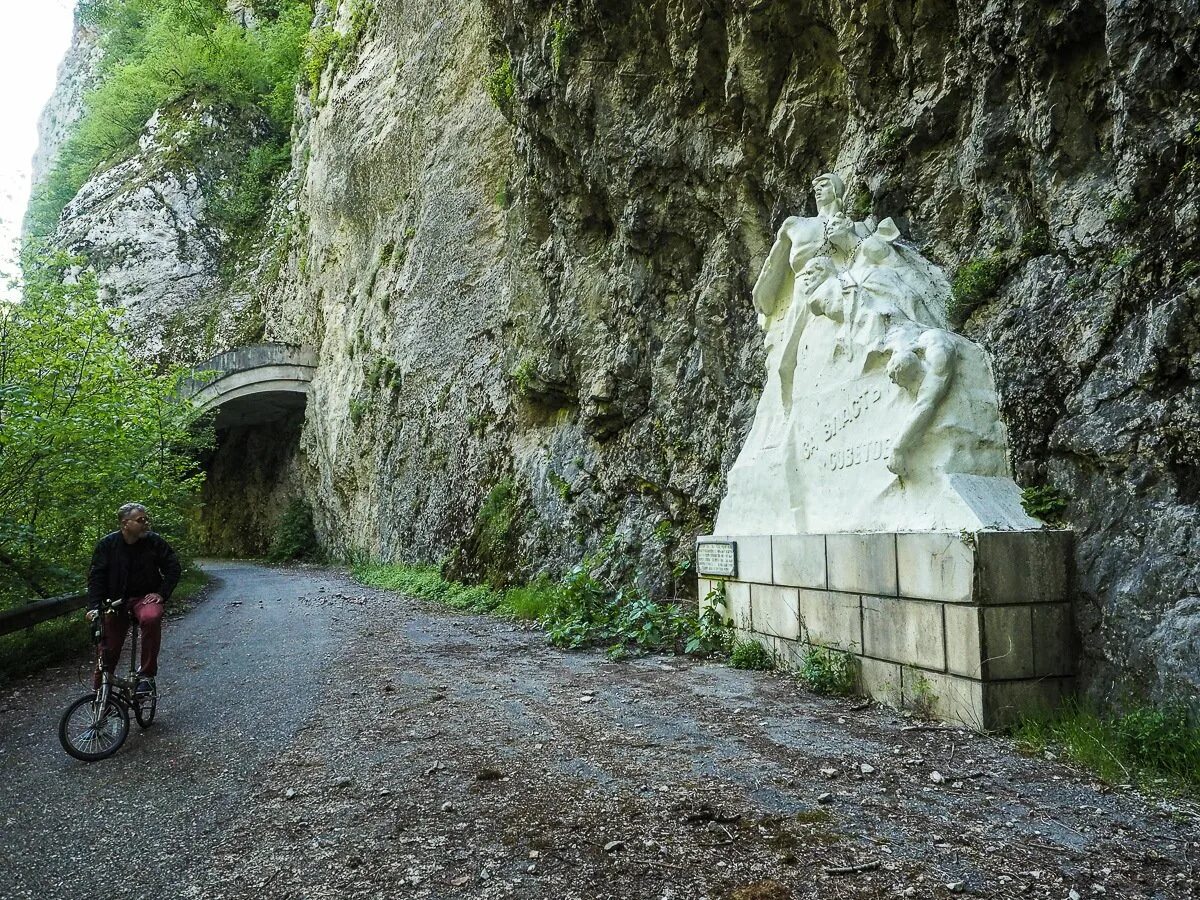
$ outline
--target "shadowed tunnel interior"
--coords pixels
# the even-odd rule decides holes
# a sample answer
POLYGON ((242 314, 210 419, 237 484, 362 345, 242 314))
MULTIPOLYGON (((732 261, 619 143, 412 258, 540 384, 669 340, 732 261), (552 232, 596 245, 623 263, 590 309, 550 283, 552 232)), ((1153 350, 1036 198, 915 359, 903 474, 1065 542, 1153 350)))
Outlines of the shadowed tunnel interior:
POLYGON ((278 520, 290 499, 301 496, 299 440, 304 421, 309 381, 316 362, 310 351, 278 345, 264 345, 227 352, 197 367, 198 376, 193 388, 193 399, 206 409, 214 410, 215 445, 201 460, 208 477, 202 490, 199 534, 202 551, 223 556, 262 556, 270 549, 278 520))
POLYGON ((297 467, 300 434, 303 425, 305 396, 301 394, 261 395, 245 401, 270 402, 272 415, 267 421, 248 414, 236 400, 232 410, 221 409, 216 418, 216 444, 203 461, 207 476, 201 495, 200 535, 203 552, 224 556, 262 556, 270 549, 277 521, 289 499, 301 495, 297 467))

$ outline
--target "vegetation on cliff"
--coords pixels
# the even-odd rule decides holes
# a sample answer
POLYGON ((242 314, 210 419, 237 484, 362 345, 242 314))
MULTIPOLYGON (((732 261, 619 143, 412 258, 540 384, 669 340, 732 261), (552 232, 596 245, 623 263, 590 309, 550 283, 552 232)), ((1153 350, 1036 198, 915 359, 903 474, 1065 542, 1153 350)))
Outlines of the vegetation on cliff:
POLYGON ((187 527, 202 477, 193 454, 206 440, 206 429, 196 427, 196 410, 178 395, 180 372, 157 373, 133 356, 118 329, 119 314, 98 301, 94 276, 63 255, 27 260, 24 300, 0 312, 0 608, 34 596, 48 596, 80 588, 95 540, 115 526, 114 511, 126 501, 144 502, 155 516, 155 527, 187 555, 187 527))
POLYGON ((265 124, 260 149, 247 157, 244 168, 230 180, 231 191, 217 210, 233 227, 253 225, 270 195, 267 186, 285 165, 304 41, 313 15, 310 0, 259 0, 251 5, 255 20, 249 27, 229 18, 224 0, 84 0, 78 13, 81 24, 98 30, 103 51, 99 84, 86 96, 84 114, 64 144, 52 168, 32 198, 27 218, 27 233, 34 238, 51 235, 64 208, 93 173, 136 152, 145 124, 157 110, 187 98, 237 108, 260 117, 265 124))

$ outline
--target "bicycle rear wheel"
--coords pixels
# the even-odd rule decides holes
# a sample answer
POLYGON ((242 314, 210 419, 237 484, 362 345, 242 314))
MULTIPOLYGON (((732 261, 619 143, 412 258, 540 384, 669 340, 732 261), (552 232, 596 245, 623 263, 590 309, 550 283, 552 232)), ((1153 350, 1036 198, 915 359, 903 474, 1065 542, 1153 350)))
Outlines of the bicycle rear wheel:
POLYGON ((63 747, 72 757, 87 762, 97 761, 109 757, 118 750, 123 743, 129 731, 129 719, 128 710, 114 698, 110 697, 101 709, 95 693, 89 693, 78 699, 67 708, 60 721, 59 738, 63 747))
POLYGON ((134 711, 136 719, 140 727, 145 728, 149 727, 153 721, 156 712, 157 700, 157 694, 156 687, 152 687, 151 693, 144 697, 138 698, 135 694, 134 703, 134 711))

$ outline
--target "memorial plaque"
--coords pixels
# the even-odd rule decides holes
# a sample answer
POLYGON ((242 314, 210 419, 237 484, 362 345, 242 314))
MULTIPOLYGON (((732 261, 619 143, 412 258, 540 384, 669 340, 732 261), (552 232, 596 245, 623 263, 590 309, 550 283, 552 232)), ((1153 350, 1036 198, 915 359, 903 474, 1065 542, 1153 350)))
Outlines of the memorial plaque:
POLYGON ((737 561, 736 542, 728 541, 704 541, 697 544, 697 571, 700 576, 712 578, 735 578, 737 574, 737 561))

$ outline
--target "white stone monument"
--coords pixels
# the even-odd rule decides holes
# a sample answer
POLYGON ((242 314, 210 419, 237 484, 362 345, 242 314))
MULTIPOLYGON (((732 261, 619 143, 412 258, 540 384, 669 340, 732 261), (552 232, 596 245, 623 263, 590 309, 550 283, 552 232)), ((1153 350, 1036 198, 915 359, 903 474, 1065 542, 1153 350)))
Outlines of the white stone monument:
POLYGON ((814 181, 819 213, 813 218, 791 217, 784 222, 754 288, 753 300, 766 334, 767 378, 752 430, 728 478, 728 489, 714 528, 722 534, 790 534, 807 532, 1029 529, 1040 525, 1024 513, 1008 464, 1005 432, 999 417, 995 388, 986 356, 978 346, 946 329, 945 312, 951 289, 942 273, 912 250, 897 243, 898 232, 892 220, 853 222, 841 212, 842 181, 829 173, 814 181))
POLYGON ((1006 437, 987 356, 979 346, 947 329, 948 282, 942 272, 901 241, 893 220, 853 222, 843 211, 844 184, 836 174, 826 173, 813 180, 818 214, 784 221, 752 292, 765 335, 768 371, 753 426, 731 472, 715 526, 716 538, 702 538, 701 597, 718 577, 725 582, 726 605, 736 625, 791 659, 818 646, 838 647, 860 656, 863 688, 876 694, 879 680, 896 683, 900 702, 904 670, 919 669, 923 695, 932 677, 962 676, 976 684, 953 684, 954 693, 976 694, 969 703, 942 704, 941 716, 988 728, 1027 702, 989 702, 984 682, 1033 680, 1029 701, 1050 702, 1070 686, 1070 623, 1065 572, 1069 534, 1050 532, 1024 512, 1008 459, 1006 437), (1012 607, 1036 603, 1044 613, 1053 604, 1055 664, 1029 665, 989 680, 986 657, 1008 635, 1014 653, 1033 652, 1033 608, 1014 613, 1012 607), (976 646, 970 664, 950 665, 963 648, 948 646, 950 624, 994 636, 993 646, 976 646), (1056 587, 1015 599, 1003 584, 1009 566, 1035 566, 1034 576, 1056 587), (706 572, 702 560, 717 559, 714 543, 731 546, 732 562, 706 572), (1024 615, 1030 624, 1015 637, 997 624, 1024 615), (812 622, 847 626, 815 640, 812 622), (963 604, 946 619, 944 604, 963 604), (960 622, 964 609, 975 613, 972 622, 960 622), (999 543, 985 534, 1008 533, 999 543))

